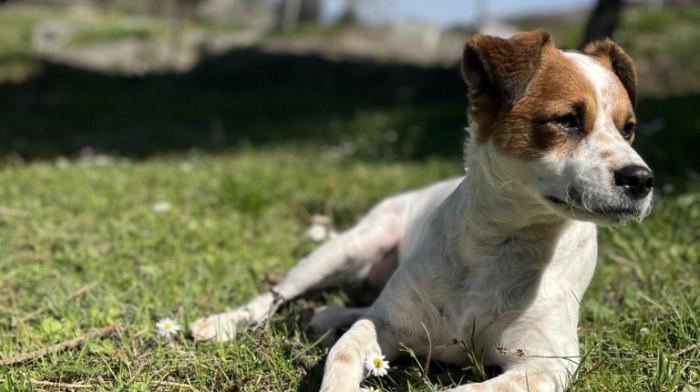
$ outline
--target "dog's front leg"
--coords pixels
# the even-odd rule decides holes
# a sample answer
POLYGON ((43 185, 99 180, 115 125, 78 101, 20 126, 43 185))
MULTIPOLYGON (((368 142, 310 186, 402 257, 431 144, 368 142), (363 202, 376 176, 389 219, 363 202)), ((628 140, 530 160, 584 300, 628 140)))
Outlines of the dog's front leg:
POLYGON ((550 374, 534 368, 522 367, 509 370, 494 378, 481 383, 466 384, 443 392, 499 392, 503 391, 516 392, 560 392, 565 390, 566 386, 566 380, 558 380, 550 374))
POLYGON ((565 358, 520 358, 520 361, 514 362, 504 367, 504 372, 500 375, 484 382, 467 384, 443 392, 498 392, 502 391, 519 392, 562 392, 566 390, 574 376, 578 366, 578 362, 565 358))
POLYGON ((391 342, 395 341, 383 322, 373 319, 363 318, 356 322, 338 341, 331 350, 326 361, 324 376, 320 392, 359 392, 361 380, 370 372, 365 367, 365 361, 369 354, 379 353, 385 356, 388 360, 393 359, 396 354, 396 348, 391 342))

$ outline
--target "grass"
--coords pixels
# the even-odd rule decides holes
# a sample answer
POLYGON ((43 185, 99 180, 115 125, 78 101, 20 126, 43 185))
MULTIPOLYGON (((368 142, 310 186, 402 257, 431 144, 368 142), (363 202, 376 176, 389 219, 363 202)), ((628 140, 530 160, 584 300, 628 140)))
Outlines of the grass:
MULTIPOLYGON (((171 341, 160 340, 153 327, 159 318, 171 316, 186 324, 203 315, 240 305, 267 288, 266 273, 282 274, 317 245, 304 238, 309 214, 332 211, 336 227, 349 228, 373 203, 391 194, 460 173, 464 114, 464 88, 457 70, 327 60, 313 56, 293 56, 262 52, 254 49, 234 51, 205 61, 190 72, 132 78, 105 75, 35 60, 30 79, 14 84, 0 84, 0 296, 0 359, 4 359, 79 337, 95 329, 117 323, 117 331, 51 355, 0 368, 0 392, 55 388, 45 382, 84 383, 88 390, 312 391, 319 381, 323 351, 299 331, 300 312, 294 304, 284 307, 266 328, 241 333, 234 343, 196 345, 182 335, 171 341), (169 212, 155 213, 153 205, 167 200, 173 207, 169 212), (90 157, 84 146, 110 157, 90 157)), ((600 232, 600 259, 596 276, 582 304, 579 338, 586 357, 572 391, 697 391, 700 387, 700 349, 691 347, 700 340, 700 159, 700 118, 696 113, 700 98, 694 63, 697 53, 688 45, 698 14, 694 7, 672 23, 649 28, 657 16, 627 15, 621 27, 635 58, 656 62, 660 43, 670 42, 678 63, 659 56, 672 71, 660 86, 683 85, 676 91, 643 95, 639 106, 640 130, 636 145, 655 172, 658 186, 654 213, 642 223, 600 232), (683 34, 679 40, 666 37, 670 30, 683 34)), ((421 362, 408 359, 391 371, 383 386, 394 391, 432 391, 465 380, 487 378, 489 371, 478 366, 464 371, 435 363, 425 379, 421 362)), ((30 13, 16 17, 2 7, 0 25, 0 56, 17 53, 39 16, 30 13)), ((325 292, 312 295, 313 301, 341 304, 348 301, 342 293, 325 292)), ((22 60, 9 57, 0 61, 19 75, 28 74, 22 60)), ((114 31, 86 37, 101 40, 124 37, 115 18, 114 31)), ((575 43, 575 31, 570 28, 562 35, 575 43)))
POLYGON ((66 34, 69 41, 62 43, 70 45, 126 39, 145 39, 157 36, 165 36, 167 32, 167 21, 140 16, 131 16, 114 12, 110 13, 104 12, 97 17, 58 9, 13 5, 0 8, 0 56, 27 54, 32 51, 32 34, 37 25, 43 22, 51 21, 68 27, 66 34))
MULTIPOLYGON (((244 333, 232 344, 195 344, 182 336, 168 342, 158 338, 153 326, 160 317, 174 316, 184 325, 200 316, 241 304, 269 285, 262 278, 267 271, 282 274, 315 245, 304 238, 308 214, 332 210, 337 226, 348 228, 374 202, 387 195, 461 173, 459 160, 432 159, 421 163, 380 163, 345 157, 326 149, 268 149, 260 151, 246 150, 219 155, 169 156, 134 162, 117 160, 106 166, 88 165, 79 161, 8 166, 0 173, 0 198, 3 202, 0 218, 0 243, 5 250, 0 260, 0 358, 7 358, 80 336, 96 328, 118 323, 118 331, 66 351, 0 369, 0 378, 11 380, 0 384, 0 391, 29 390, 32 380, 89 384, 91 390, 187 390, 184 384, 203 391, 312 390, 320 378, 308 363, 323 358, 322 350, 305 339, 298 326, 299 312, 292 306, 285 307, 266 328, 244 333), (163 214, 151 209, 159 201, 169 201, 173 209, 163 214), (33 317, 21 323, 21 318, 34 313, 33 317), (83 287, 84 293, 70 296, 83 287)), ((658 199, 654 213, 643 224, 602 231, 599 269, 582 305, 581 342, 586 358, 573 391, 695 391, 700 383, 700 348, 677 354, 700 340, 700 266, 700 193, 697 189, 658 199)), ((383 383, 390 390, 432 391, 462 377, 458 370, 434 364, 427 382, 422 379, 419 364, 408 360, 383 383)), ((342 303, 345 297, 334 293, 315 294, 314 300, 342 303)))

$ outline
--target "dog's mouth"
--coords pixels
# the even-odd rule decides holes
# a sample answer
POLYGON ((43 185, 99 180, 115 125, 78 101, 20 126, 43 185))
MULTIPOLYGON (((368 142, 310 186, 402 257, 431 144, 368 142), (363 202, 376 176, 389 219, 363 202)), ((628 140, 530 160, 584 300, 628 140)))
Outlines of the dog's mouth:
POLYGON ((602 219, 607 221, 622 222, 639 218, 641 214, 638 209, 624 206, 606 206, 594 208, 585 207, 582 202, 580 202, 575 199, 570 199, 566 201, 554 196, 548 195, 543 197, 560 211, 566 210, 565 214, 570 215, 576 219, 589 219, 598 220, 602 219))
POLYGON ((555 204, 565 205, 568 204, 564 201, 556 197, 552 196, 545 196, 545 199, 555 204))

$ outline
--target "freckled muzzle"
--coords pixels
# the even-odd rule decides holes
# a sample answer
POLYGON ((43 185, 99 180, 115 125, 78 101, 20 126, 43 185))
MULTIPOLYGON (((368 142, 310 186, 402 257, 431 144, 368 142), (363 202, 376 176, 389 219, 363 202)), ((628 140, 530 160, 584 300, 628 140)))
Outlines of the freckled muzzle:
POLYGON ((570 184, 566 191, 565 198, 545 194, 544 199, 549 203, 550 207, 561 215, 580 220, 593 221, 601 225, 620 224, 630 220, 637 220, 642 218, 648 213, 650 203, 648 198, 653 188, 653 174, 648 168, 641 166, 627 166, 613 172, 614 182, 612 189, 608 187, 594 188, 586 187, 580 188, 581 185, 570 184))

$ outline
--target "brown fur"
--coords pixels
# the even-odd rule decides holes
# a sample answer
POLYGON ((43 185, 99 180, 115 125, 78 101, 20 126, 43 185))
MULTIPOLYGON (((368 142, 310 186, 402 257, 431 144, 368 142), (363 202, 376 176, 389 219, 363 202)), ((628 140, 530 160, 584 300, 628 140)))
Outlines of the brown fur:
POLYGON ((605 150, 601 152, 600 151, 599 157, 604 160, 610 158, 613 154, 611 151, 605 150))
POLYGON ((560 52, 552 47, 543 51, 541 68, 532 82, 525 97, 511 107, 504 108, 499 117, 499 121, 495 122, 492 131, 494 144, 500 149, 520 158, 531 159, 538 158, 554 150, 562 154, 566 154, 577 146, 581 139, 592 131, 597 113, 597 105, 595 93, 592 85, 578 69, 574 63, 568 59, 560 52), (576 113, 581 121, 583 135, 573 135, 565 133, 552 122, 553 119, 567 113, 576 113))
MULTIPOLYGON (((526 159, 536 159, 551 153, 565 155, 571 151, 586 137, 592 134, 597 116, 598 104, 594 87, 573 62, 556 49, 548 33, 540 31, 517 34, 508 40, 477 35, 466 45, 462 65, 462 72, 469 85, 470 117, 480 125, 474 142, 483 143, 491 139, 497 148, 514 156, 526 159), (575 113, 581 124, 581 134, 569 134, 558 128, 552 120, 568 113, 575 113)), ((584 51, 616 74, 621 81, 607 87, 614 103, 613 120, 618 129, 622 130, 627 122, 634 119, 633 106, 628 102, 636 100, 636 73, 629 57, 612 41, 608 40, 586 46, 584 51)))
POLYGON ((344 352, 340 352, 331 360, 342 363, 351 363, 352 361, 352 359, 349 354, 344 352))
POLYGON ((626 91, 632 104, 636 107, 637 103, 637 91, 638 77, 632 59, 626 54, 622 48, 613 41, 609 39, 598 41, 590 43, 584 47, 583 52, 613 71, 620 80, 626 91))
MULTIPOLYGON (((512 105, 523 97, 539 66, 542 49, 547 46, 554 48, 549 33, 540 30, 518 34, 507 40, 488 36, 476 35, 465 45, 462 64, 462 74, 470 87, 469 98, 471 104, 470 117, 484 126, 488 128, 495 118, 500 107, 504 101, 512 105)), ((480 135, 483 139, 476 142, 484 142, 488 135, 480 135)))

